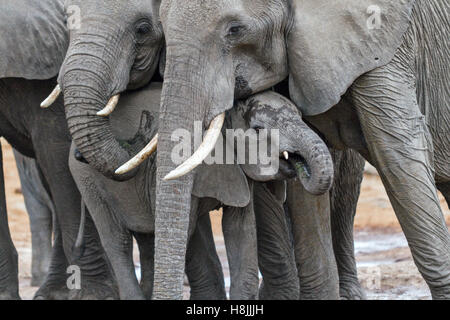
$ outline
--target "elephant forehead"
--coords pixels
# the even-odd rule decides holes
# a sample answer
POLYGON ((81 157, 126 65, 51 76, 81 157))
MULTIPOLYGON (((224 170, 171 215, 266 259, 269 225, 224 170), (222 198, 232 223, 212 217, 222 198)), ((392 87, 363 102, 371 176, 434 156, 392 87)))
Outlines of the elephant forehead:
POLYGON ((249 98, 247 102, 249 106, 249 116, 254 117, 265 118, 263 117, 272 118, 275 116, 287 119, 297 116, 301 116, 296 106, 288 99, 281 95, 271 91, 260 94, 258 94, 249 98))
POLYGON ((175 19, 186 26, 195 27, 204 27, 206 23, 207 23, 218 18, 221 12, 224 12, 226 8, 239 8, 241 1, 237 0, 226 1, 210 0, 163 0, 160 11, 161 17, 163 20, 170 19, 175 19))

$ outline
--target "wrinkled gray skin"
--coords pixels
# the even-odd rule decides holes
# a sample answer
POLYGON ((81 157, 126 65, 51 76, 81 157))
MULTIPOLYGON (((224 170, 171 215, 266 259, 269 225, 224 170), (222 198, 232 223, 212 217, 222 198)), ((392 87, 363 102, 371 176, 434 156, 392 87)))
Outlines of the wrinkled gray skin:
MULTIPOLYGON (((44 110, 38 107, 56 85, 56 77, 67 48, 67 35, 62 2, 54 0, 33 1, 29 0, 20 0, 2 3, 0 13, 0 27, 5 35, 0 41, 0 134, 17 150, 24 155, 35 158, 44 179, 44 185, 48 188, 55 205, 55 238, 50 269, 44 283, 34 297, 38 299, 94 298, 116 297, 112 276, 109 270, 92 221, 88 222, 86 228, 86 245, 83 252, 74 249, 80 218, 80 208, 81 198, 68 167, 68 158, 71 140, 67 127, 62 99, 57 100, 52 110, 44 110), (66 284, 67 276, 66 269, 69 263, 80 266, 83 275, 82 290, 69 291, 66 284)), ((1 196, 2 202, 0 244, 0 299, 18 299, 17 254, 10 238, 7 222, 3 191, 1 196)), ((1 181, 2 187, 4 182, 2 177, 1 181)))
POLYGON ((32 247, 31 278, 31 286, 39 287, 43 282, 48 272, 51 259, 52 245, 52 234, 53 218, 55 211, 54 205, 50 195, 44 184, 43 176, 39 169, 35 159, 27 157, 14 150, 14 154, 21 184, 21 188, 30 222, 32 247))
MULTIPOLYGON (((221 0, 162 0, 160 14, 166 41, 166 65, 161 107, 157 166, 158 170, 156 197, 155 281, 154 296, 161 299, 180 298, 189 218, 189 206, 194 173, 174 181, 162 181, 163 177, 175 167, 169 156, 175 144, 169 138, 174 129, 181 128, 193 132, 194 121, 202 121, 206 128, 214 117, 233 107, 233 99, 246 97, 271 87, 289 76, 291 98, 305 116, 314 116, 325 112, 340 102, 343 94, 347 92, 342 101, 349 101, 356 111, 368 150, 358 150, 380 170, 382 179, 411 248, 415 262, 430 288, 434 298, 448 298, 450 287, 450 238, 437 197, 433 171, 431 134, 441 133, 435 142, 436 155, 448 155, 447 137, 448 101, 445 85, 448 81, 447 62, 448 41, 442 29, 449 27, 442 12, 448 12, 448 2, 425 1, 349 0, 336 2, 303 0, 285 1, 267 0, 230 2, 221 0), (381 8, 381 28, 368 28, 371 18, 367 8, 374 5, 381 8), (438 121, 428 130, 423 113, 438 121), (433 73, 432 85, 426 82, 433 73)), ((436 157, 436 167, 439 183, 446 183, 448 164, 445 157, 436 157)), ((310 274, 321 276, 319 267, 310 274)))
MULTIPOLYGON (((186 258, 186 269, 192 289, 191 299, 224 299, 223 277, 214 247, 208 215, 209 211, 225 203, 223 225, 226 246, 229 259, 232 283, 230 294, 231 299, 255 299, 258 294, 258 262, 264 278, 265 285, 260 295, 266 299, 297 299, 299 295, 299 286, 291 242, 285 236, 289 234, 282 205, 285 199, 285 182, 274 182, 255 186, 255 195, 261 199, 257 208, 253 208, 253 182, 248 185, 238 166, 212 166, 199 167, 193 192, 190 218, 189 245, 186 258), (259 259, 255 256, 258 248, 259 259), (255 231, 255 213, 257 224, 255 231)), ((90 211, 95 213, 93 217, 118 280, 122 299, 138 299, 150 296, 153 282, 153 265, 149 262, 150 270, 143 268, 151 275, 141 283, 143 293, 139 288, 131 258, 131 235, 146 234, 153 240, 154 226, 155 156, 141 165, 136 176, 125 182, 116 182, 103 176, 87 164, 70 158, 71 170, 90 211)), ((231 128, 272 128, 283 123, 291 135, 281 135, 280 143, 294 154, 307 155, 303 147, 296 144, 300 136, 315 135, 302 121, 295 107, 282 97, 271 92, 258 95, 241 104, 227 118, 227 125, 231 128), (266 122, 270 113, 277 113, 281 117, 275 122, 266 122), (292 127, 287 126, 288 121, 292 123, 292 127)), ((140 91, 124 95, 121 103, 111 117, 111 122, 117 141, 138 147, 148 141, 157 131, 160 94, 160 88, 155 84, 140 91)), ((253 179, 268 180, 256 165, 244 168, 244 172, 253 179)), ((285 162, 283 172, 269 179, 284 179, 296 174, 285 162)), ((144 252, 149 252, 150 260, 154 260, 151 245, 144 252)))
MULTIPOLYGON (((58 100, 51 111, 41 109, 37 107, 50 89, 55 86, 55 80, 43 81, 36 81, 10 78, 0 80, 0 111, 1 133, 14 148, 30 157, 35 158, 55 205, 55 212, 57 223, 55 227, 55 239, 50 270, 43 284, 34 297, 43 299, 90 298, 101 298, 114 297, 115 293, 112 277, 108 267, 95 229, 91 221, 87 223, 86 234, 86 245, 82 254, 73 250, 79 227, 81 198, 69 170, 67 161, 69 154, 71 140, 66 125, 62 99, 58 100), (66 285, 68 260, 72 264, 80 265, 84 279, 81 291, 69 292, 66 285)), ((16 265, 10 265, 10 270, 2 270, 2 275, 12 274, 11 277, 2 278, 0 289, 2 293, 6 291, 4 298, 19 298, 13 284, 18 282, 17 276, 16 265)), ((15 261, 10 258, 2 257, 1 261, 15 261)), ((2 267, 9 266, 3 263, 2 267)))
MULTIPOLYGON (((449 40, 446 36, 450 30, 446 17, 450 11, 449 1, 433 2, 417 1, 408 31, 404 34, 401 46, 389 64, 364 75, 356 81, 340 103, 323 115, 307 118, 309 122, 321 131, 330 145, 342 150, 349 148, 356 150, 377 168, 410 246, 415 262, 428 284, 434 299, 448 299, 450 295, 450 239, 437 196, 436 187, 442 192, 449 204, 450 196, 449 190, 450 180, 449 152, 450 130, 449 124, 450 112, 450 98, 448 91, 449 40)), ((356 267, 354 261, 352 229, 353 217, 346 215, 335 220, 334 225, 340 224, 344 232, 333 242, 342 257, 340 270, 341 282, 346 282, 348 290, 340 293, 347 298, 359 298, 358 285, 347 285, 356 282, 356 267)), ((362 167, 361 161, 348 151, 344 151, 354 164, 362 167)))
POLYGON ((150 81, 158 67, 160 54, 164 42, 162 30, 158 17, 158 12, 160 0, 133 0, 129 1, 115 0, 69 0, 64 2, 67 11, 73 6, 79 7, 81 20, 80 28, 73 28, 70 33, 70 44, 57 81, 62 88, 65 100, 67 123, 73 139, 78 149, 91 166, 110 177, 125 179, 132 177, 136 172, 120 177, 114 177, 114 170, 127 161, 134 150, 118 144, 112 133, 108 117, 96 116, 96 113, 103 109, 111 97, 128 89, 136 89, 145 85, 150 81))

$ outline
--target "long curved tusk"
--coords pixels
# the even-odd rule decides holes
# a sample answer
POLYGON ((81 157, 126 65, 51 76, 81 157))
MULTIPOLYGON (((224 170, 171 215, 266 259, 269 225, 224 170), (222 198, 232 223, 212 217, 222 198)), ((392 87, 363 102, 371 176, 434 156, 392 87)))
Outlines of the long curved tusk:
POLYGON ((210 154, 215 147, 218 139, 219 139, 224 122, 225 116, 225 112, 213 119, 207 132, 204 138, 202 143, 194 154, 182 164, 164 177, 164 181, 173 180, 183 176, 187 174, 193 170, 202 163, 205 158, 210 154))
POLYGON ((146 147, 142 150, 134 157, 115 171, 116 174, 121 175, 129 172, 140 165, 141 164, 154 153, 157 148, 158 138, 158 134, 156 134, 154 138, 148 143, 146 147))
POLYGON ((57 99, 61 93, 61 88, 59 84, 58 84, 48 97, 41 103, 40 107, 43 108, 49 108, 57 99))
POLYGON ((112 97, 107 104, 105 108, 97 113, 98 116, 105 117, 109 116, 115 109, 119 101, 120 95, 121 94, 119 94, 112 97))

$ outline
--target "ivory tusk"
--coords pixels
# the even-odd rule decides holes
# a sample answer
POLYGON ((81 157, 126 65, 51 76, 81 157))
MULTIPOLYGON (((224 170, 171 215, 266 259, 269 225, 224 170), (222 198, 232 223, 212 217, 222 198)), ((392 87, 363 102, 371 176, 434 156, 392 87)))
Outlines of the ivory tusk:
POLYGON ((109 116, 115 109, 119 101, 120 95, 121 94, 119 94, 112 97, 107 104, 105 108, 97 113, 98 116, 105 117, 109 116))
POLYGON ((214 149, 218 139, 219 139, 224 122, 225 116, 225 112, 213 119, 207 132, 204 138, 202 143, 192 156, 179 166, 164 177, 164 181, 173 180, 183 176, 187 174, 193 170, 203 162, 203 161, 212 151, 214 149))
POLYGON ((61 88, 59 84, 58 84, 48 97, 41 103, 40 107, 43 108, 49 108, 57 99, 61 93, 61 88))
POLYGON ((158 138, 158 134, 156 134, 154 138, 149 142, 145 148, 140 151, 137 155, 130 160, 115 171, 116 174, 121 175, 129 172, 140 165, 141 164, 154 153, 157 148, 158 138))
POLYGON ((283 155, 285 159, 285 160, 289 160, 289 155, 287 151, 285 151, 284 150, 283 155))

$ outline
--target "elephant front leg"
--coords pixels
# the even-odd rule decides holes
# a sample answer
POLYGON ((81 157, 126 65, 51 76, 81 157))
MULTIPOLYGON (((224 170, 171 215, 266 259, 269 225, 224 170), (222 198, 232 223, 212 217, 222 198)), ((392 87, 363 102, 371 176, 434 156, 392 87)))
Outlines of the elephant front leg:
POLYGON ((67 285, 67 280, 69 276, 66 272, 68 267, 68 262, 65 255, 63 247, 63 240, 57 217, 54 221, 54 239, 49 268, 43 283, 35 294, 33 300, 67 300, 69 295, 69 289, 67 285))
POLYGON ((339 300, 339 295, 338 274, 333 249, 330 221, 330 206, 329 193, 319 196, 313 196, 306 191, 298 180, 292 180, 288 182, 287 195, 287 207, 291 219, 294 238, 295 257, 299 276, 301 293, 300 298, 304 299, 339 300))
POLYGON ((114 273, 119 289, 120 300, 145 300, 144 295, 139 285, 135 271, 135 267, 133 259, 133 242, 131 234, 123 225, 120 225, 120 220, 101 197, 94 197, 93 199, 83 198, 88 203, 102 203, 102 205, 98 206, 96 211, 92 217, 98 229, 99 235, 104 249, 114 273))
POLYGON ((226 207, 223 210, 222 227, 230 271, 231 286, 230 287, 230 300, 255 300, 258 295, 259 284, 258 269, 257 242, 255 216, 252 202, 246 208, 226 207))
POLYGON ((217 253, 214 241, 209 214, 209 210, 206 212, 200 208, 199 210, 200 214, 197 221, 197 225, 191 238, 188 245, 186 257, 186 272, 189 282, 191 290, 190 300, 225 300, 226 296, 224 278, 222 267, 217 253))
MULTIPOLYGON (((46 130, 44 125, 35 133, 39 139, 32 140, 36 151, 37 163, 45 178, 55 205, 55 215, 61 230, 62 244, 67 261, 69 265, 79 267, 81 272, 81 290, 70 290, 68 299, 107 299, 117 297, 117 293, 114 279, 106 259, 98 234, 91 217, 87 214, 84 235, 84 249, 81 256, 75 246, 80 224, 81 214, 81 196, 68 167, 69 153, 70 144, 65 140, 67 135, 63 132, 46 130)), ((48 277, 41 288, 53 289, 55 282, 60 280, 63 275, 66 279, 70 276, 64 269, 62 274, 56 274, 53 279, 48 277)), ((54 119, 55 123, 60 123, 60 117, 54 119)), ((65 281, 61 285, 65 285, 65 281)))
POLYGON ((339 277, 339 290, 341 299, 357 300, 366 299, 366 296, 358 280, 356 262, 354 252, 354 239, 353 235, 354 219, 362 181, 365 162, 363 158, 354 151, 349 149, 345 151, 331 150, 335 166, 335 178, 333 186, 330 192, 331 214, 331 224, 334 252, 337 264, 339 277))
POLYGON ((409 244, 415 263, 429 286, 433 299, 450 299, 450 237, 440 205, 434 180, 433 159, 433 144, 425 118, 420 112, 416 98, 415 78, 406 74, 407 70, 400 61, 395 61, 388 65, 375 70, 359 79, 352 88, 352 97, 357 110, 372 160, 377 168, 389 197, 409 244))
POLYGON ((285 213, 283 206, 284 198, 284 189, 282 199, 276 197, 277 192, 272 192, 268 187, 269 183, 265 184, 261 183, 255 183, 254 190, 254 202, 257 230, 259 267, 263 276, 263 285, 260 291, 260 299, 265 300, 298 300, 300 296, 300 287, 295 260, 294 250, 285 213))

